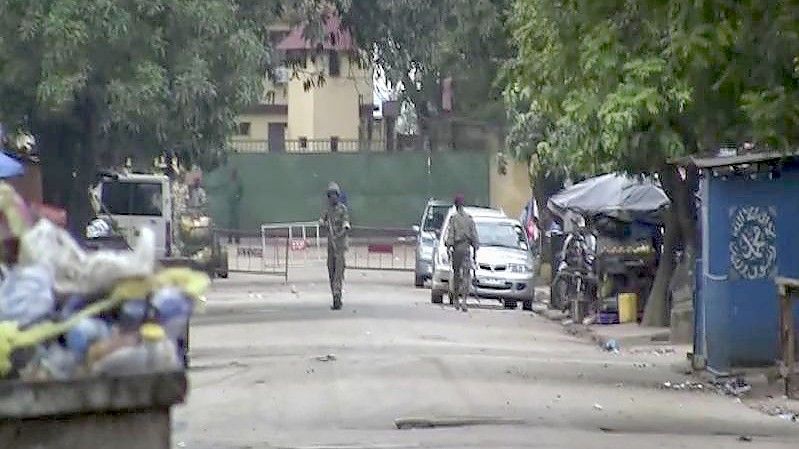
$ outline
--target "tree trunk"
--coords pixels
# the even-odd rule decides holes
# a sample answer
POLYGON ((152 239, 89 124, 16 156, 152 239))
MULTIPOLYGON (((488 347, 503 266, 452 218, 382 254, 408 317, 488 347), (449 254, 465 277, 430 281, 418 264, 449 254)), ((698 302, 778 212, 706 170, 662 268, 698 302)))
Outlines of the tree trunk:
POLYGON ((71 174, 71 182, 69 186, 69 229, 73 236, 84 236, 86 226, 93 216, 94 212, 91 207, 88 190, 95 178, 97 166, 96 166, 99 142, 99 129, 97 119, 97 109, 96 94, 90 86, 76 105, 75 112, 80 121, 80 133, 75 145, 72 149, 71 174))
POLYGON ((646 304, 642 325, 649 326, 663 326, 669 323, 670 309, 670 302, 681 302, 690 301, 691 286, 685 284, 691 282, 696 256, 696 215, 693 196, 698 180, 698 172, 694 169, 687 170, 685 180, 683 180, 674 166, 666 166, 660 172, 662 187, 671 201, 671 206, 664 219, 665 234, 662 253, 653 286, 646 304), (681 250, 683 255, 679 259, 680 266, 676 265, 677 255, 681 250))
POLYGON ((681 236, 680 228, 674 208, 670 208, 664 216, 664 233, 663 250, 660 258, 653 285, 647 300, 642 321, 642 326, 661 327, 666 326, 669 321, 669 288, 676 265, 674 255, 679 245, 681 236))

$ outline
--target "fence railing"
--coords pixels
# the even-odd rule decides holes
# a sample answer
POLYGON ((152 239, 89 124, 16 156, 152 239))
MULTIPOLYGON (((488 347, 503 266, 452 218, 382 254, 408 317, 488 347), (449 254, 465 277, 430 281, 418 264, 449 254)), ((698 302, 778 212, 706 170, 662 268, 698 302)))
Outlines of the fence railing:
MULTIPOLYGON (((227 255, 228 271, 232 272, 277 275, 283 276, 288 282, 290 271, 315 266, 322 267, 327 259, 327 231, 316 222, 296 222, 263 224, 259 232, 251 232, 215 229, 215 237, 227 255)), ((346 265, 348 269, 363 270, 398 271, 412 272, 415 268, 416 236, 413 230, 382 228, 356 227, 351 230, 349 241, 349 248, 346 255, 346 265)))
POLYGON ((385 142, 373 140, 325 139, 309 139, 287 140, 282 141, 251 139, 235 139, 230 142, 231 147, 234 151, 242 153, 321 153, 342 152, 346 153, 363 152, 374 152, 385 151, 385 142))

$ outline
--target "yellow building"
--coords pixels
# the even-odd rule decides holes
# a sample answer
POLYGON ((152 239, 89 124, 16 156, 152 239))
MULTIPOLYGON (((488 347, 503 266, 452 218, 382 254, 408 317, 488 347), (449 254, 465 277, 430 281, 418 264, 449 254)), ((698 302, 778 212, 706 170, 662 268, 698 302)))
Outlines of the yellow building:
POLYGON ((379 128, 373 120, 373 67, 361 65, 360 54, 349 31, 342 28, 339 18, 331 17, 325 25, 326 38, 323 44, 315 45, 305 39, 302 27, 274 26, 270 32, 282 64, 271 77, 266 78, 264 93, 260 102, 244 110, 238 117, 236 134, 232 139, 235 150, 245 152, 310 152, 380 150, 379 128))

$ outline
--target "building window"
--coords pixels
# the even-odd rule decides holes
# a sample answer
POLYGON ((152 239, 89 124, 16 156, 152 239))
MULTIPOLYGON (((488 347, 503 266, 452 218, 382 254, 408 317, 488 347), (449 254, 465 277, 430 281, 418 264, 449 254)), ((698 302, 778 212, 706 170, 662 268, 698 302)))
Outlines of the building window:
POLYGON ((330 50, 328 56, 329 73, 331 77, 336 77, 340 76, 341 66, 340 56, 338 52, 334 50, 330 50))
POLYGON ((241 122, 237 124, 236 129, 236 134, 240 136, 249 136, 251 131, 251 123, 249 122, 241 122))
POLYGON ((330 151, 333 152, 338 152, 339 148, 339 137, 333 135, 330 139, 330 151))

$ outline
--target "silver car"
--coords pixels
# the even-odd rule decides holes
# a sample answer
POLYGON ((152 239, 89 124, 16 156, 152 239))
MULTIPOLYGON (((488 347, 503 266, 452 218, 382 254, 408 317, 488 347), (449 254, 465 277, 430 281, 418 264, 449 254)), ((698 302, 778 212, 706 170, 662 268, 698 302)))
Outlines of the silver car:
MULTIPOLYGON (((503 303, 505 308, 516 308, 518 302, 522 302, 524 310, 530 310, 534 299, 535 279, 535 259, 525 232, 519 221, 508 217, 496 210, 480 208, 466 208, 467 213, 471 215, 476 225, 480 248, 475 256, 476 262, 473 273, 471 291, 473 295, 480 298, 495 299, 503 303)), ((439 239, 436 252, 431 299, 433 303, 441 303, 445 293, 449 293, 451 273, 451 267, 443 237, 439 239)), ((447 220, 441 234, 446 233, 447 220)))
POLYGON ((425 208, 419 225, 414 226, 414 230, 417 234, 417 244, 415 258, 415 286, 420 288, 424 286, 425 281, 432 279, 433 267, 433 254, 445 219, 452 205, 451 202, 430 199, 425 208))

